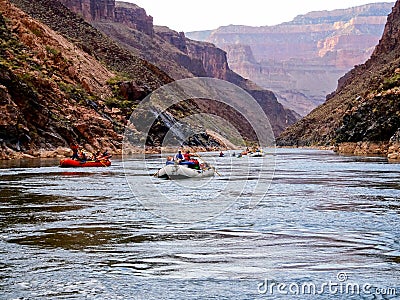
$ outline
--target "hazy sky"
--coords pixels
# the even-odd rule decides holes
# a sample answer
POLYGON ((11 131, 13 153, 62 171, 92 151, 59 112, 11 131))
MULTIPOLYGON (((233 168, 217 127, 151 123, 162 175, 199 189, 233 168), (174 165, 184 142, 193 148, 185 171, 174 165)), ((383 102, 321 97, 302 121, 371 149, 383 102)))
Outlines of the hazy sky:
POLYGON ((368 0, 119 0, 122 1, 135 3, 146 10, 149 15, 153 16, 155 25, 165 25, 177 31, 189 31, 210 29, 214 29, 220 26, 229 24, 258 26, 267 25, 273 25, 292 20, 295 16, 312 11, 327 10, 331 10, 339 8, 346 8, 369 3, 380 2, 394 2, 396 1, 368 0))

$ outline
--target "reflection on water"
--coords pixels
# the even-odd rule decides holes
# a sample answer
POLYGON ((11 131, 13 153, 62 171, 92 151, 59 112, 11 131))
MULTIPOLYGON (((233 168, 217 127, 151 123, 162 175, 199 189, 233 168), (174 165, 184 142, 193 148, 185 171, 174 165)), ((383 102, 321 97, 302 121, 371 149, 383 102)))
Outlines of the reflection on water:
POLYGON ((23 245, 27 245, 38 246, 48 248, 62 248, 70 250, 83 250, 88 247, 98 246, 111 243, 117 238, 116 230, 111 229, 113 228, 101 227, 80 227, 76 228, 54 228, 41 231, 38 235, 26 236, 20 238, 10 239, 7 242, 16 243, 23 245))
MULTIPOLYGON (((80 299, 85 298, 108 299, 255 299, 268 297, 272 299, 313 299, 305 295, 258 295, 257 286, 265 279, 286 283, 310 281, 317 283, 336 279, 338 272, 346 272, 351 282, 369 283, 375 287, 397 287, 397 295, 377 296, 375 299, 395 299, 399 296, 400 225, 400 167, 381 158, 339 157, 328 151, 279 149, 275 155, 276 173, 267 194, 255 208, 250 208, 245 194, 226 209, 206 221, 189 224, 173 224, 156 215, 133 196, 126 181, 121 161, 116 158, 110 168, 61 170, 56 160, 8 162, 0 167, 0 298, 9 299, 80 299)), ((229 158, 210 158, 222 174, 202 185, 203 192, 187 194, 183 205, 207 205, 207 190, 215 192, 246 178, 237 162, 229 158)), ((374 299, 372 295, 342 295, 335 295, 335 299, 374 299)), ((160 157, 152 156, 148 163, 154 172, 160 164, 160 157)), ((153 198, 157 190, 171 182, 156 179, 153 198)), ((127 172, 133 172, 137 163, 133 157, 126 165, 127 172)), ((229 190, 224 192, 224 197, 236 197, 241 191, 229 190)), ((325 293, 315 299, 331 299, 333 294, 325 293)), ((147 174, 135 175, 138 185, 147 174)), ((190 179, 181 188, 190 185, 190 179)))

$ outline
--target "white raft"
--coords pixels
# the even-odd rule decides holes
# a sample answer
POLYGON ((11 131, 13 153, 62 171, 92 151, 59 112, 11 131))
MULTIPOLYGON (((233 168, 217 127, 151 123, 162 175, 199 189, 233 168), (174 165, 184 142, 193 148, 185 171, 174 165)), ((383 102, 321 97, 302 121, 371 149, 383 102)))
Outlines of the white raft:
POLYGON ((186 165, 174 164, 169 164, 158 170, 155 176, 159 178, 170 178, 174 179, 181 178, 196 178, 209 177, 214 176, 215 170, 214 168, 210 167, 204 168, 199 170, 190 168, 186 165))
POLYGON ((258 151, 254 152, 248 153, 248 156, 251 157, 263 157, 264 155, 265 154, 261 151, 258 151))

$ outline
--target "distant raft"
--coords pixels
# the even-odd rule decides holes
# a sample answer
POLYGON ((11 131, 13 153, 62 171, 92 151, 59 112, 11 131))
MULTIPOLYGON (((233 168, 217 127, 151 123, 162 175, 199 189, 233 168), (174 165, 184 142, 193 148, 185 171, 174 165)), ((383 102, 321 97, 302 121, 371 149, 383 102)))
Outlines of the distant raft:
POLYGON ((60 159, 60 167, 67 168, 86 167, 107 167, 111 165, 111 161, 109 159, 95 160, 81 161, 68 158, 64 159, 60 159))
POLYGON ((263 157, 264 155, 265 154, 261 151, 257 151, 255 152, 251 152, 247 155, 250 157, 263 157))
POLYGON ((171 161, 167 161, 166 165, 160 169, 156 172, 155 177, 162 178, 178 179, 189 178, 195 178, 210 177, 214 176, 215 172, 215 168, 207 164, 200 164, 197 168, 195 162, 189 161, 175 162, 171 161))

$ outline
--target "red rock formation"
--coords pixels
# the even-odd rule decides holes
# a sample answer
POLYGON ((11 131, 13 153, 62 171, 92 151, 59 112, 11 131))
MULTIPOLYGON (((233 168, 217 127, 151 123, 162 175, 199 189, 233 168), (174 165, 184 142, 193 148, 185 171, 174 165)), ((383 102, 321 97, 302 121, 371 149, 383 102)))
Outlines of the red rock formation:
POLYGON ((214 45, 203 42, 187 41, 187 49, 189 56, 193 59, 200 60, 206 73, 208 76, 224 80, 229 80, 231 70, 229 68, 226 56, 226 52, 214 46, 214 45))
POLYGON ((76 13, 82 15, 84 19, 91 21, 108 20, 113 20, 115 12, 115 0, 58 0, 62 3, 76 13))
POLYGON ((187 41, 185 34, 182 32, 176 33, 178 32, 173 31, 166 27, 158 27, 157 33, 161 38, 177 48, 180 51, 186 54, 188 53, 187 45, 186 41, 187 41))
POLYGON ((145 10, 132 3, 118 2, 114 0, 58 0, 71 10, 80 15, 86 20, 90 22, 109 21, 118 22, 127 25, 132 28, 150 35, 154 35, 153 24, 153 18, 147 15, 145 10))
POLYGON ((197 42, 186 38, 183 32, 178 33, 166 27, 162 27, 158 26, 154 28, 151 17, 146 15, 146 12, 141 8, 133 4, 116 2, 115 13, 115 18, 110 22, 91 22, 98 28, 127 47, 161 68, 176 79, 180 79, 195 76, 203 77, 204 76, 212 77, 229 81, 249 91, 266 111, 271 120, 274 131, 278 135, 285 127, 295 122, 297 117, 294 113, 284 108, 277 101, 275 96, 269 91, 264 91, 235 73, 229 68, 225 51, 222 50, 209 43, 197 42), (127 30, 127 27, 135 30, 127 30))
POLYGON ((383 35, 378 45, 375 49, 370 59, 363 64, 357 66, 340 79, 336 91, 330 95, 327 101, 293 126, 288 128, 279 138, 278 142, 282 145, 336 145, 339 152, 359 154, 387 154, 389 159, 398 159, 400 146, 400 34, 400 0, 398 0, 388 18, 383 35))
POLYGON ((173 80, 161 70, 124 49, 60 3, 54 0, 38 0, 33 3, 29 0, 11 0, 0 0, 0 159, 25 156, 54 155, 61 152, 42 152, 60 147, 68 147, 70 143, 79 143, 89 151, 99 148, 120 154, 123 130, 133 104, 142 99, 153 90, 173 80), (124 71, 124 82, 115 74, 124 71), (121 109, 113 109, 115 104, 121 109))
MULTIPOLYGON (((140 30, 131 26, 129 22, 124 22, 118 19, 118 13, 116 13, 117 22, 95 22, 94 25, 109 36, 141 56, 159 67, 176 79, 181 79, 191 77, 212 77, 229 81, 245 89, 251 93, 265 110, 270 118, 275 133, 278 134, 286 127, 294 122, 297 117, 292 111, 283 108, 281 104, 277 102, 276 97, 269 91, 263 91, 253 83, 245 79, 234 72, 230 69, 227 61, 226 52, 216 47, 212 43, 199 42, 188 39, 183 32, 177 32, 163 26, 154 26, 154 34, 150 34, 144 30, 140 30), (130 28, 136 29, 134 32, 130 28)), ((137 23, 137 18, 135 15, 139 9, 132 5, 122 4, 117 2, 116 12, 121 5, 130 9, 126 11, 125 19, 130 19, 127 15, 132 12, 132 20, 137 23)))
POLYGON ((318 105, 324 103, 326 95, 334 90, 338 79, 355 65, 365 62, 369 57, 382 34, 387 15, 393 5, 389 3, 377 3, 341 10, 314 12, 296 17, 293 21, 275 26, 252 27, 246 26, 224 26, 210 32, 202 32, 186 33, 190 38, 208 41, 227 51, 229 65, 235 72, 253 81, 264 88, 270 89, 276 93, 280 101, 284 102, 290 108, 303 115, 309 112, 318 105), (309 103, 303 101, 300 105, 298 101, 300 95, 304 96, 303 100, 309 99, 309 103), (243 52, 244 44, 251 48, 243 52))
POLYGON ((112 21, 125 24, 132 28, 142 32, 148 35, 152 36, 154 35, 153 22, 153 18, 147 15, 146 11, 142 8, 141 8, 134 4, 121 2, 116 2, 115 13, 115 17, 112 21))

